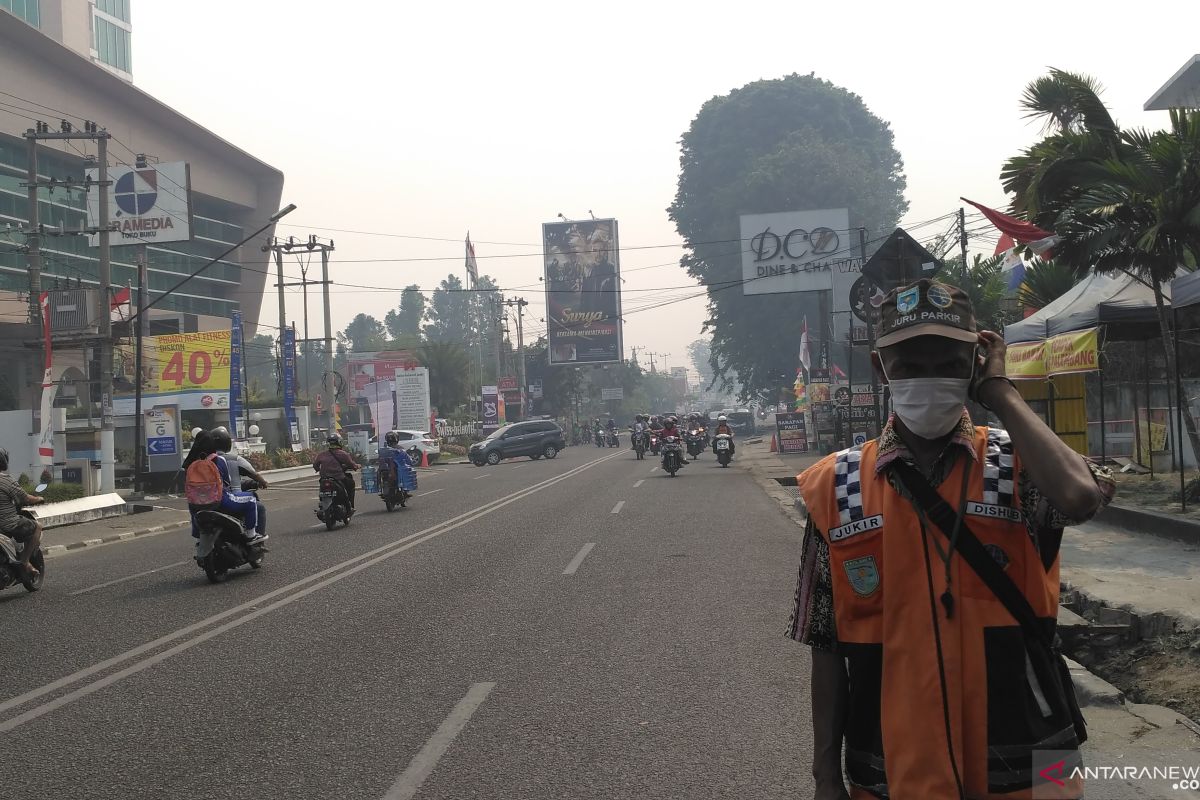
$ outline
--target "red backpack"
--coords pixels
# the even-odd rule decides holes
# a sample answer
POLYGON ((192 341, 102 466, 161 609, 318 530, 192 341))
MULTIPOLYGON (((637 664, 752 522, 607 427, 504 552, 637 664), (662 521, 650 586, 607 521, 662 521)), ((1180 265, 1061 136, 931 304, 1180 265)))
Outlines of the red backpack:
POLYGON ((219 508, 223 495, 223 483, 216 462, 216 455, 214 454, 204 459, 193 462, 187 469, 185 479, 185 496, 190 507, 194 510, 214 510, 219 508))

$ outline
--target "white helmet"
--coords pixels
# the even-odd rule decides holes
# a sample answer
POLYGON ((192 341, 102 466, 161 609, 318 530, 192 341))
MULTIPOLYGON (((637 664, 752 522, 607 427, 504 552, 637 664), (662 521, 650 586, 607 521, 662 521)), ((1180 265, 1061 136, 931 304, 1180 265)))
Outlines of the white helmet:
POLYGON ((719 415, 718 420, 719 422, 723 422, 727 421, 727 419, 726 415, 719 415))

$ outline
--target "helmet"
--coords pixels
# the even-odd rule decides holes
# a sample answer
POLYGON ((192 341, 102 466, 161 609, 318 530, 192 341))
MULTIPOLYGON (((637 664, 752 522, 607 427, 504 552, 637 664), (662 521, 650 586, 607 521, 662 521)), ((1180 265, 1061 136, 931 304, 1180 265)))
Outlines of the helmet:
POLYGON ((399 434, 395 431, 388 431, 385 435, 385 444, 390 447, 394 447, 398 445, 399 441, 399 434))
POLYGON ((342 443, 341 437, 338 434, 334 433, 329 435, 327 442, 330 447, 340 447, 342 443))
POLYGON ((726 422, 727 420, 727 416, 723 414, 718 416, 718 421, 721 422, 726 422))
POLYGON ((227 453, 232 450, 232 440, 227 430, 223 428, 218 428, 211 431, 212 438, 212 442, 218 452, 227 453))
POLYGON ((667 418, 667 422, 673 425, 678 425, 678 420, 675 415, 672 415, 667 418))
POLYGON ((7 450, 8 449, 0 448, 0 471, 7 471, 9 464, 9 454, 7 450))

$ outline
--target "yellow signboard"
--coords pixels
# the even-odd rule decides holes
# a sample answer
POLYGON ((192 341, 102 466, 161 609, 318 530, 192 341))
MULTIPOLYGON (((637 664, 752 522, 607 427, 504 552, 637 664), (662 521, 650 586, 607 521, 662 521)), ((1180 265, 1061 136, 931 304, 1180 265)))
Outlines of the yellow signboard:
POLYGON ((1098 328, 1092 328, 1087 330, 1058 335, 1045 341, 1045 361, 1046 373, 1050 375, 1095 371, 1099 369, 1098 354, 1098 328))
POLYGON ((228 391, 230 384, 230 353, 231 329, 215 331, 162 335, 152 338, 155 357, 149 378, 152 392, 164 393, 196 390, 211 391, 228 391))
POLYGON ((1044 379, 1047 375, 1045 359, 1045 341, 1012 344, 1007 347, 1005 360, 1006 364, 1006 373, 1008 377, 1015 380, 1026 379, 1044 379))
MULTIPOLYGON (((146 337, 144 341, 143 368, 143 406, 178 405, 181 410, 224 410, 229 408, 231 329, 146 337)), ((134 349, 130 347, 119 350, 120 365, 117 369, 117 388, 113 395, 117 415, 132 415, 134 407, 133 383, 134 367, 134 349)))

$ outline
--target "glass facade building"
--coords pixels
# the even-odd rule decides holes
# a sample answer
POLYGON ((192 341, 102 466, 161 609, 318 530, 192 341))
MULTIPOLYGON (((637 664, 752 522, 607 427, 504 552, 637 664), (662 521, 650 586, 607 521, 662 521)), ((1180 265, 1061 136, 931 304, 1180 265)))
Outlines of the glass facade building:
POLYGON ((0 0, 0 10, 8 11, 34 27, 40 27, 41 23, 40 10, 40 0, 0 0))
MULTIPOLYGON (((192 192, 193 236, 192 241, 147 246, 149 286, 151 300, 244 238, 243 228, 230 220, 239 219, 246 211, 233 204, 192 192)), ((235 260, 220 260, 157 306, 180 313, 226 317, 239 308, 243 270, 235 260)), ((88 237, 80 235, 48 235, 42 237, 43 288, 80 282, 84 285, 98 285, 98 249, 90 246, 88 237)), ((23 185, 27 176, 27 146, 25 140, 0 134, 0 234, 10 225, 23 230, 28 226, 28 193, 23 185)), ((85 195, 81 189, 42 188, 39 199, 40 222, 48 228, 78 229, 87 224, 85 195)), ((8 235, 0 239, 0 290, 28 292, 29 285, 27 257, 21 245, 23 236, 8 235)), ((39 149, 39 170, 42 178, 80 179, 90 164, 78 155, 44 147, 39 149)), ((136 285, 135 246, 112 246, 111 253, 113 286, 136 285)))
POLYGON ((130 0, 95 0, 92 16, 93 48, 93 58, 128 77, 132 72, 130 0))

